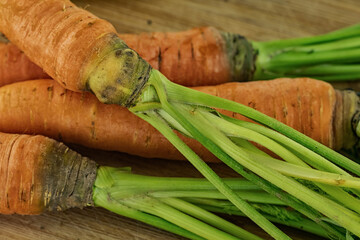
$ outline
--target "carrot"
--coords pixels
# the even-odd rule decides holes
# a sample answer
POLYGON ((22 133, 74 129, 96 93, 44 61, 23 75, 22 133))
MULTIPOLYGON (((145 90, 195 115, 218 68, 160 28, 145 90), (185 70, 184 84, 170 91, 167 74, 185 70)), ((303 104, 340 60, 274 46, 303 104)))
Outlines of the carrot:
MULTIPOLYGON (((40 135, 35 136, 0 133, 0 177, 2 184, 0 191, 0 214, 13 214, 32 215, 39 214, 49 211, 63 211, 70 208, 82 208, 90 206, 102 207, 118 214, 138 220, 191 239, 224 239, 228 240, 243 239, 261 240, 262 239, 221 218, 196 205, 196 201, 207 199, 224 199, 206 179, 155 177, 132 174, 128 168, 118 168, 99 166, 92 160, 77 153, 59 142, 40 135), (174 195, 181 193, 193 195, 194 204, 175 196, 170 198, 154 196, 163 192, 174 195), (205 191, 214 196, 195 197, 205 191)), ((265 193, 254 185, 242 179, 224 179, 229 184, 241 194, 248 197, 248 201, 262 209, 272 221, 278 222, 299 228, 304 227, 308 231, 324 236, 324 232, 313 230, 316 224, 302 218, 298 213, 292 212, 287 213, 286 208, 276 206, 284 204, 265 193), (295 216, 297 220, 286 223, 280 219, 282 214, 286 216, 295 216), (281 211, 281 213, 274 214, 266 209, 266 203, 281 211)), ((217 206, 209 202, 207 206, 217 206)), ((222 211, 221 205, 218 210, 222 211)))
MULTIPOLYGON (((51 80, 37 80, 14 84, 0 88, 0 131, 18 133, 41 134, 67 142, 81 144, 89 147, 107 150, 114 150, 151 158, 183 159, 183 157, 162 135, 147 123, 133 115, 125 108, 119 106, 101 104, 90 93, 78 93, 66 90, 51 80)), ((353 105, 356 101, 347 100, 348 96, 353 97, 354 93, 346 91, 336 91, 327 83, 310 79, 303 78, 290 81, 286 79, 279 79, 271 81, 243 83, 230 83, 216 86, 198 87, 198 90, 245 104, 281 121, 332 148, 339 149, 343 147, 350 148, 355 144, 356 140, 350 125, 351 117, 355 112, 353 105), (345 107, 343 103, 344 99, 348 102, 345 107)), ((216 161, 218 160, 196 141, 179 135, 186 143, 207 161, 216 161)), ((236 119, 250 120, 236 113, 236 119)), ((233 113, 223 112, 231 117, 233 113)))
POLYGON ((97 166, 94 162, 71 151, 66 146, 48 138, 41 136, 15 135, 0 133, 0 166, 1 172, 0 176, 2 184, 0 191, 0 214, 39 214, 46 211, 63 210, 74 207, 78 207, 82 208, 89 205, 94 205, 92 198, 92 187, 94 184, 97 166))
POLYGON ((27 56, 14 45, 10 43, 0 43, 0 86, 2 86, 17 81, 21 81, 35 79, 45 78, 49 78, 47 74, 39 67, 35 64, 30 61, 27 56))
MULTIPOLYGON (((225 42, 219 31, 211 27, 205 27, 203 28, 195 28, 184 32, 166 33, 159 33, 123 34, 119 34, 120 38, 125 41, 127 45, 137 51, 141 57, 150 63, 152 67, 161 71, 173 81, 179 84, 187 86, 214 85, 231 81, 236 81, 239 74, 233 74, 230 68, 230 62, 225 51, 225 42)), ((28 77, 24 76, 16 76, 16 79, 37 79, 44 78, 44 74, 39 67, 29 61, 20 50, 16 51, 16 46, 10 43, 0 43, 0 58, 10 66, 0 65, 0 74, 2 71, 8 74, 19 71, 29 75, 28 77), (25 59, 16 60, 20 56, 25 59)), ((1 82, 7 82, 7 79, 13 76, 0 76, 0 85, 4 85, 1 82)))

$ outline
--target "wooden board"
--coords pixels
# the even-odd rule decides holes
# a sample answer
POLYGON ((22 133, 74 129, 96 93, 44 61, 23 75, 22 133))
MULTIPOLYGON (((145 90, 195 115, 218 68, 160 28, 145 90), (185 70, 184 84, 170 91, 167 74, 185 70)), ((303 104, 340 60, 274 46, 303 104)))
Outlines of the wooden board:
MULTIPOLYGON (((360 22, 360 1, 352 0, 341 1, 333 0, 270 0, 245 0, 241 1, 225 0, 192 1, 188 0, 179 1, 175 0, 160 1, 134 0, 105 0, 101 1, 91 0, 76 0, 75 3, 101 17, 107 19, 113 23, 118 31, 124 33, 136 33, 144 31, 177 31, 199 26, 211 25, 223 30, 242 34, 253 40, 262 40, 306 36, 323 33, 355 23, 360 22)), ((125 240, 138 239, 182 239, 176 236, 135 221, 121 217, 102 209, 93 208, 82 210, 75 209, 57 213, 50 213, 39 216, 0 216, 0 239, 121 239, 125 240)), ((173 162, 156 159, 144 159, 124 154, 91 150, 74 147, 83 154, 92 157, 100 163, 115 166, 131 166, 136 173, 164 176, 186 176, 201 177, 191 165, 185 162, 173 162)), ((231 217, 233 221, 245 228, 260 235, 267 239, 271 239, 246 218, 231 217)), ((295 239, 317 239, 316 237, 288 228, 283 229, 295 239)), ((221 164, 210 165, 222 176, 236 176, 233 172, 221 164)))

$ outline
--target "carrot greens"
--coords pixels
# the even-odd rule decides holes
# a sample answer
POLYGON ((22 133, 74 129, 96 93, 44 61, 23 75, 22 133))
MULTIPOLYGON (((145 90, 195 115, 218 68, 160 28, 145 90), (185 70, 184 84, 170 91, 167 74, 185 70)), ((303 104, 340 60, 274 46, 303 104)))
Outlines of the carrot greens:
MULTIPOLYGON (((183 134, 196 139, 217 157, 237 172, 260 187, 318 224, 324 229, 331 238, 345 239, 345 234, 337 227, 329 223, 326 218, 360 237, 360 222, 358 193, 360 166, 343 156, 309 138, 287 126, 253 109, 237 103, 195 91, 172 83, 156 70, 152 70, 147 84, 135 105, 128 109, 151 124, 161 132, 232 204, 276 239, 288 239, 286 235, 269 222, 257 209, 247 203, 220 178, 188 147, 183 143, 173 131, 175 129, 183 134), (221 115, 213 108, 227 110, 241 114, 263 125, 248 123, 221 115), (279 160, 270 156, 254 146, 249 141, 253 141, 266 147, 288 163, 279 160)), ((182 192, 183 196, 192 197, 182 192)))
POLYGON ((360 77, 360 71, 358 66, 360 53, 359 47, 360 45, 359 37, 360 25, 358 24, 325 34, 316 36, 292 39, 277 40, 264 42, 251 42, 256 55, 254 79, 259 80, 270 79, 280 77, 311 77, 322 80, 329 81, 335 81, 358 80, 360 77))

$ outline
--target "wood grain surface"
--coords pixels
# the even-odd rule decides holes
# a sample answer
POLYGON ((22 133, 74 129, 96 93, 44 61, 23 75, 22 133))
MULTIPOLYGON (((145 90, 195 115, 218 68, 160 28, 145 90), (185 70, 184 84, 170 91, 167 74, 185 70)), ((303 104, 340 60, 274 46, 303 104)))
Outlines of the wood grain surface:
MULTIPOLYGON (((149 31, 175 31, 184 30, 194 27, 210 25, 226 31, 239 33, 253 40, 265 40, 306 36, 323 33, 360 22, 360 1, 356 0, 268 0, 216 0, 200 1, 182 0, 151 1, 143 0, 74 0, 76 4, 113 23, 118 31, 124 33, 135 33, 149 31)), ((36 216, 0 216, 0 239, 118 239, 127 240, 138 239, 182 239, 176 236, 135 221, 121 217, 102 209, 94 208, 90 208, 82 210, 76 209, 61 212, 57 212, 36 216)), ((79 152, 96 160, 101 164, 116 166, 131 166, 136 173, 164 176, 186 176, 201 177, 188 162, 174 162, 156 159, 144 159, 119 153, 97 151, 73 146, 79 152)), ((271 239, 246 218, 232 217, 231 220, 245 228, 267 239, 271 239)), ((319 239, 311 235, 288 228, 283 228, 293 239, 319 239)), ((237 176, 230 170, 221 164, 210 165, 222 176, 237 176)))

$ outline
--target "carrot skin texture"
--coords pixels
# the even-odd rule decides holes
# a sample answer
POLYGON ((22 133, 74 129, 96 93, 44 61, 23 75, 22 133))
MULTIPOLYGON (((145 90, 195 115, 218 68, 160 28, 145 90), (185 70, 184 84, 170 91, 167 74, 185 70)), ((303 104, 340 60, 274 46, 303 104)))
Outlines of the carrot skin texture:
MULTIPOLYGON (((147 123, 129 112, 126 108, 115 105, 101 104, 91 93, 77 93, 64 89, 53 80, 34 80, 36 81, 21 82, 0 88, 0 131, 15 133, 42 134, 62 141, 81 144, 85 146, 99 149, 119 151, 150 158, 184 159, 182 155, 156 130, 147 123)), ((199 90, 237 101, 255 108, 280 120, 328 146, 334 146, 333 121, 336 101, 334 89, 328 83, 309 79, 280 79, 271 81, 244 83, 228 83, 223 85, 197 88, 199 90), (278 99, 276 95, 284 95, 278 99)), ((196 141, 180 135, 183 140, 202 157, 207 161, 216 161, 218 160, 196 141)), ((235 115, 236 118, 244 119, 241 115, 235 115)))
POLYGON ((31 0, 27 1, 8 1, 2 4, 0 11, 1 18, 0 23, 0 30, 35 63, 44 69, 52 78, 57 79, 61 78, 60 84, 76 92, 85 88, 84 81, 81 77, 82 66, 89 56, 89 49, 100 41, 102 36, 116 31, 111 24, 94 16, 90 12, 83 11, 67 0, 61 1, 42 1, 31 0))
MULTIPOLYGON (((260 82, 236 83, 230 83, 219 85, 215 87, 195 87, 197 90, 247 105, 269 116, 274 118, 287 125, 324 144, 332 148, 334 147, 333 124, 336 99, 336 93, 334 89, 330 84, 306 78, 291 79, 287 78, 283 78, 268 82, 264 81, 260 82)), ((231 116, 240 119, 250 121, 246 118, 237 114, 231 116)), ((232 113, 225 111, 220 111, 230 116, 232 113)))
POLYGON ((26 215, 39 214, 45 211, 64 210, 73 207, 84 207, 93 204, 92 199, 92 189, 95 179, 97 167, 95 162, 83 157, 75 152, 69 149, 63 144, 43 136, 35 136, 11 134, 0 133, 0 178, 3 185, 0 189, 0 214, 21 214, 26 215))
POLYGON ((186 86, 216 85, 226 82, 231 81, 232 77, 229 60, 227 57, 225 41, 217 29, 210 27, 205 27, 201 28, 195 28, 187 31, 163 33, 159 32, 152 33, 130 34, 119 34, 119 37, 126 42, 128 46, 138 52, 140 56, 150 63, 152 67, 162 72, 167 78, 176 83, 186 86))
POLYGON ((9 43, 0 43, 0 86, 8 84, 19 81, 23 81, 27 80, 45 78, 49 78, 49 76, 39 67, 28 59, 28 57, 13 44, 9 43))
MULTIPOLYGON (((118 35, 129 47, 133 49, 154 68, 159 70, 173 82, 186 86, 216 85, 231 81, 247 80, 238 77, 231 72, 229 59, 226 52, 226 43, 220 32, 216 29, 212 27, 203 27, 181 32, 174 32, 164 33, 160 32, 133 34, 120 34, 118 35)), ((11 43, 0 43, 0 60, 8 65, 0 65, 0 87, 11 81, 18 80, 26 80, 47 78, 43 71, 26 57, 24 53, 17 49, 15 45, 11 43), (17 72, 22 72, 22 76, 12 76, 9 74, 20 74, 17 72), (4 72, 2 76, 1 72, 4 72)))

